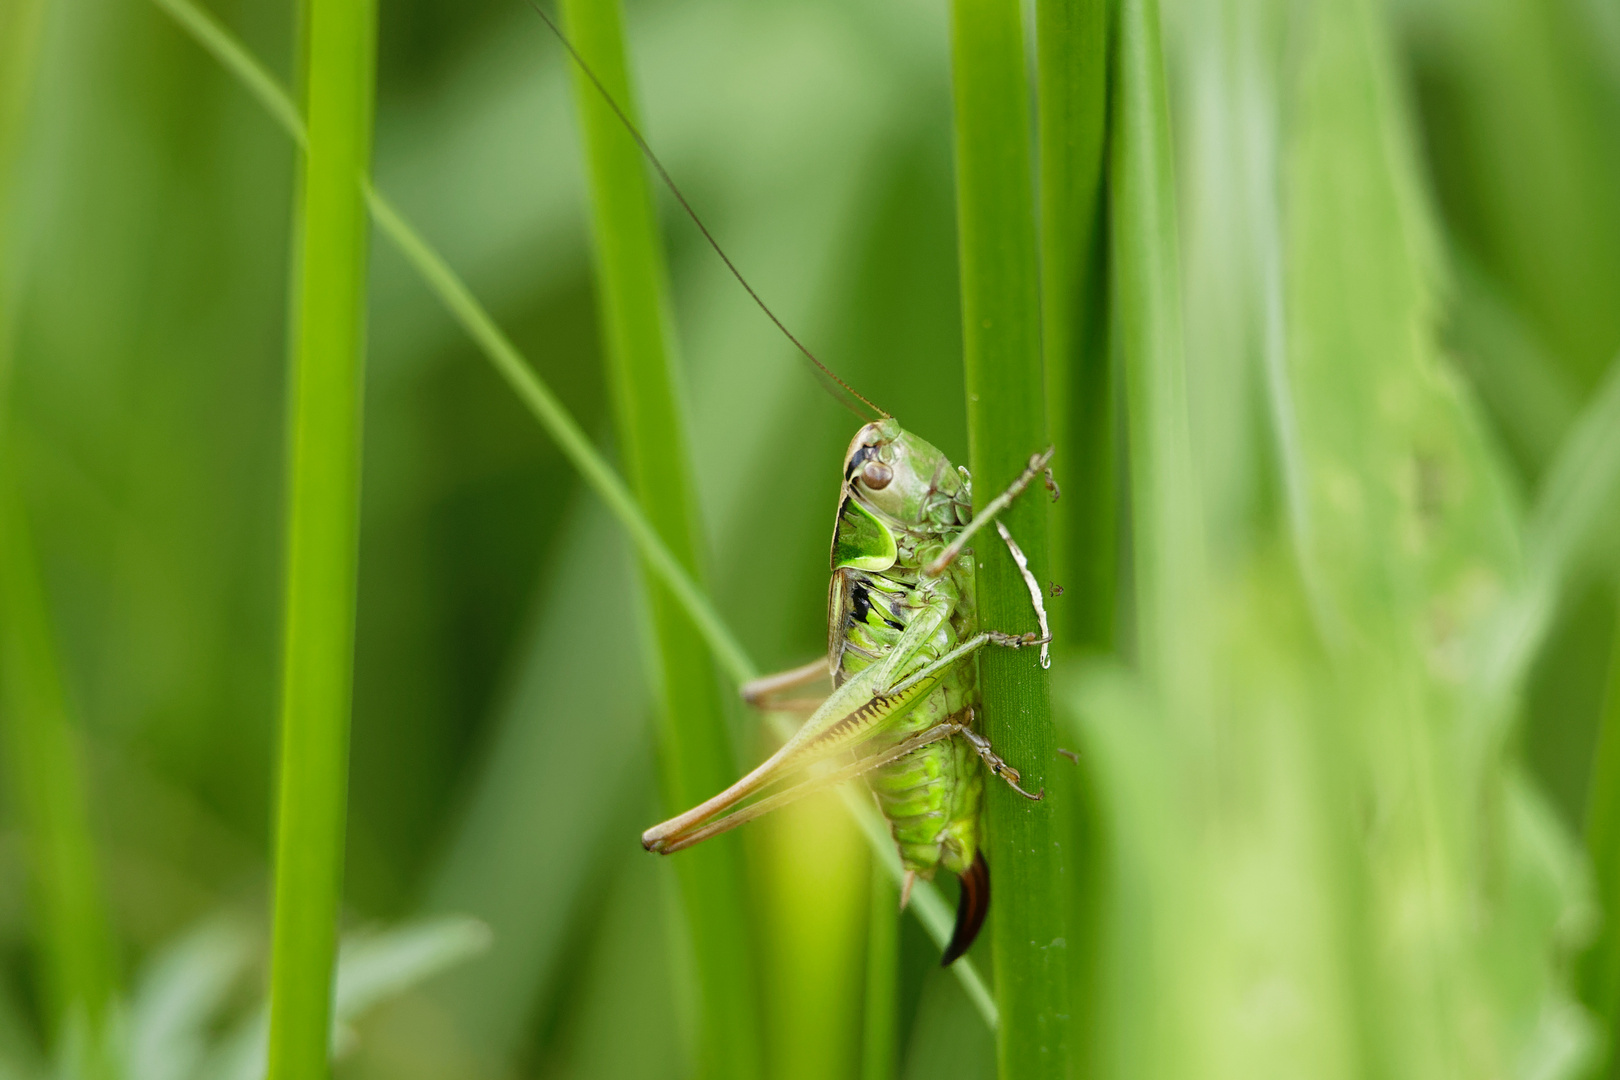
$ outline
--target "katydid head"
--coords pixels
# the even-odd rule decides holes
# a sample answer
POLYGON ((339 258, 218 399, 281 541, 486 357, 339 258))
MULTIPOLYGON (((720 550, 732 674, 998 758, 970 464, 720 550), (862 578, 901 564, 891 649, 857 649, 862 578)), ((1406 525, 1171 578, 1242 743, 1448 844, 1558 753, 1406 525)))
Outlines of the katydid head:
POLYGON ((962 477, 938 448, 905 430, 890 416, 864 425, 854 436, 845 458, 844 473, 847 492, 869 508, 903 526, 928 524, 929 512, 937 504, 939 496, 956 497, 965 486, 962 477))

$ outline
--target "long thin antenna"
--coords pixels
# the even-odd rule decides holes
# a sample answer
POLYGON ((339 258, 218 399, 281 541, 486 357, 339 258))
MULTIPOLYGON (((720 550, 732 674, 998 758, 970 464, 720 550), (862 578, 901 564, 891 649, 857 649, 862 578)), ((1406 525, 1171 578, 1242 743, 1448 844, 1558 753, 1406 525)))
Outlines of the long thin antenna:
POLYGON ((890 415, 857 391, 814 355, 782 322, 744 277, 695 211, 636 126, 573 44, 556 23, 537 3, 531 0, 531 6, 577 64, 624 126, 680 205, 727 268, 757 305, 793 345, 825 376, 881 417, 886 418, 890 415))

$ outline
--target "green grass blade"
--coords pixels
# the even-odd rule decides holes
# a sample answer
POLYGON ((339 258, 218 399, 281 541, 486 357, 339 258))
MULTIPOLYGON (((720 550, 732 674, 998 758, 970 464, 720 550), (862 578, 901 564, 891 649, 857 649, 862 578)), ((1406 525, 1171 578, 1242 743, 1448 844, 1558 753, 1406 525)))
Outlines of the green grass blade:
POLYGON ((839 812, 835 792, 823 792, 782 808, 755 824, 750 875, 759 928, 760 990, 767 1071, 772 1080, 817 1080, 856 1075, 861 1057, 863 950, 870 870, 857 825, 839 812))
MULTIPOLYGON (((1616 926, 1616 912, 1620 912, 1620 634, 1616 634, 1613 644, 1606 691, 1588 787, 1585 841, 1597 895, 1604 914, 1601 930, 1581 964, 1580 981, 1583 1002, 1611 1032, 1620 1024, 1620 927, 1616 926)), ((1610 1049, 1610 1075, 1614 1052, 1610 1049)))
POLYGON ((46 5, 42 0, 27 0, 0 8, 0 713, 9 783, 26 840, 47 1027, 60 1038, 70 1023, 90 1025, 87 1033, 99 1044, 100 1027, 115 989, 114 934, 108 922, 87 809, 86 784, 55 641, 47 595, 20 484, 9 387, 15 347, 13 309, 21 275, 9 228, 16 216, 17 167, 35 78, 46 5))
MULTIPOLYGON (((698 575, 698 526, 688 440, 677 399, 663 252, 641 150, 586 73, 575 66, 575 98, 586 145, 600 316, 604 331, 615 426, 630 482, 645 515, 688 574, 698 575)), ((727 836, 684 855, 677 862, 699 991, 700 1071, 709 1077, 746 1078, 761 1075, 760 1031, 740 838, 727 836)), ((648 567, 644 577, 659 676, 662 777, 665 809, 674 814, 724 788, 736 775, 736 759, 728 737, 718 686, 700 635, 674 595, 648 567)), ((562 19, 575 46, 622 108, 635 115, 618 0, 563 0, 562 19)))
MULTIPOLYGON (((1046 413, 1042 367, 1027 91, 1019 5, 1013 0, 955 0, 951 9, 958 220, 970 454, 976 497, 982 503, 1004 489, 1045 445, 1046 413)), ((1031 804, 992 780, 988 795, 988 859, 992 870, 995 913, 991 927, 999 1011, 998 1060, 1003 1078, 1066 1076, 1069 978, 1066 949, 1062 832, 1051 800, 1031 804)), ((1056 758, 1047 679, 1034 652, 991 649, 980 660, 986 733, 1002 755, 1020 769, 1031 789, 1046 787, 1047 772, 1056 758)), ((980 545, 979 601, 982 625, 1001 631, 1031 631, 1037 624, 1024 583, 1006 547, 987 535, 980 545)), ((1037 581, 1046 581, 1048 503, 1038 488, 1015 503, 1002 518, 1029 558, 1037 581)))
POLYGON ((1481 699, 1493 706, 1496 722, 1504 725, 1512 720, 1511 704, 1556 611, 1563 590, 1576 570, 1613 540, 1616 531, 1615 508, 1620 487, 1620 362, 1618 358, 1567 434, 1547 470, 1523 531, 1527 570, 1523 584, 1488 632, 1481 699))
POLYGON ((219 60, 301 148, 307 147, 307 137, 302 117, 295 104, 274 76, 238 41, 207 12, 184 0, 152 0, 172 18, 208 52, 219 60))
POLYGON ((54 648, 47 602, 13 468, 14 455, 9 445, 0 459, 0 675, 9 779, 26 835, 49 1027, 56 1033, 74 1015, 96 1030, 114 990, 112 935, 108 925, 87 813, 86 788, 74 730, 54 648))
POLYGON ((1165 669, 1187 654, 1175 644, 1194 592, 1187 582, 1197 525, 1189 443, 1178 265, 1179 261, 1168 110, 1157 0, 1120 0, 1117 75, 1111 143, 1112 259, 1126 391, 1139 658, 1143 668, 1170 692, 1182 692, 1186 680, 1165 669))
MULTIPOLYGON (((602 457, 553 392, 533 372, 524 357, 445 260, 379 191, 369 188, 368 199, 376 224, 397 246, 607 506, 630 537, 640 555, 681 602, 727 673, 739 683, 754 677, 759 671, 705 596, 659 538, 626 485, 602 457)), ((303 127, 287 93, 262 64, 208 14, 186 0, 153 0, 266 106, 267 111, 301 147, 306 141, 303 127)), ((909 909, 941 948, 951 934, 952 914, 938 891, 926 882, 917 882, 909 909)), ((847 797, 845 802, 896 882, 902 873, 891 841, 868 800, 847 797)), ((994 1029, 998 1022, 995 1003, 971 959, 963 957, 951 968, 986 1024, 994 1029)))
POLYGON ((268 1073, 272 1080, 326 1076, 332 985, 343 860, 358 542, 361 404, 368 227, 362 192, 356 182, 369 168, 374 90, 376 9, 371 0, 317 0, 310 7, 307 64, 308 136, 302 187, 300 281, 294 300, 295 341, 288 518, 279 796, 276 847, 268 1073))
POLYGON ((1593 556, 1608 537, 1605 528, 1614 526, 1613 510, 1620 473, 1620 358, 1616 358, 1568 434, 1548 469, 1525 527, 1525 545, 1533 579, 1545 582, 1549 592, 1555 589, 1579 560, 1593 556))
POLYGON ((891 879, 881 866, 874 862, 870 891, 866 961, 861 1080, 893 1080, 897 1073, 898 1057, 898 998, 899 924, 897 912, 898 894, 891 879))
POLYGON ((1106 651, 1113 647, 1116 564, 1116 468, 1112 365, 1107 345, 1104 224, 1102 183, 1107 114, 1108 0, 1038 0, 1036 7, 1038 69, 1042 334, 1050 427, 1065 496, 1053 511, 1053 574, 1069 593, 1051 612, 1056 640, 1064 645, 1106 651))
POLYGON ((1537 331, 1500 287, 1459 245, 1451 243, 1447 251, 1453 294, 1448 313, 1447 339, 1481 402, 1497 418, 1506 447, 1526 478, 1540 477, 1553 458, 1576 413, 1580 400, 1537 331))
MULTIPOLYGON (((1105 212, 1102 187, 1107 120, 1108 0, 1036 0, 1040 220, 1043 353, 1055 468, 1065 494, 1052 511, 1052 574, 1067 592, 1051 604, 1051 621, 1056 647, 1108 653, 1115 645, 1117 557, 1117 480, 1114 367, 1108 345, 1105 212)), ((1070 904, 1072 1051, 1079 1060, 1096 1041, 1091 1025, 1099 1010, 1090 966, 1104 944, 1086 933, 1097 925, 1076 916, 1091 909, 1101 866, 1096 849, 1073 842, 1092 832, 1088 803, 1076 798, 1080 789, 1061 776, 1070 816, 1070 904)))

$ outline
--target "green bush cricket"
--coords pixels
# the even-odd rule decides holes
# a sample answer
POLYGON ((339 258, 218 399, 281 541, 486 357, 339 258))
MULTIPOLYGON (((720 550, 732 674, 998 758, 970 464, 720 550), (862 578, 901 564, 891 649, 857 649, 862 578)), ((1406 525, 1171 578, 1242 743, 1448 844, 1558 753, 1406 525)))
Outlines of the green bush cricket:
MULTIPOLYGON (((668 855, 831 784, 863 775, 888 821, 910 884, 916 874, 930 879, 940 866, 961 877, 962 886, 956 925, 942 962, 948 964, 969 948, 989 908, 989 875, 981 850, 983 777, 978 762, 1029 799, 1040 799, 1019 787, 1020 774, 1000 758, 975 726, 979 703, 976 652, 988 644, 1016 648, 1040 644, 1046 664, 1046 620, 1038 586, 1024 568, 1043 633, 1016 635, 978 628, 975 560, 965 541, 1046 468, 1051 451, 1036 456, 1013 486, 975 518, 967 470, 954 468, 942 453, 886 416, 859 429, 845 458, 843 491, 833 538, 827 658, 744 686, 742 695, 753 704, 766 704, 775 694, 830 675, 835 689, 776 753, 734 785, 698 806, 643 833, 645 848, 668 855), (846 753, 859 755, 844 766, 739 808, 740 803, 795 771, 846 753)), ((1004 528, 1000 533, 1022 567, 1023 555, 1004 528)))
POLYGON ((1016 542, 1000 522, 995 525, 1023 575, 1040 627, 1039 633, 1011 634, 979 628, 976 561, 966 542, 1040 475, 1056 498, 1049 466, 1052 450, 1037 454, 1010 487, 975 513, 969 473, 862 396, 817 359, 776 317, 721 249, 630 119, 550 17, 535 9, 606 101, 699 230, 755 302, 816 369, 830 390, 859 402, 880 417, 859 428, 844 458, 842 487, 832 543, 827 656, 810 664, 748 683, 741 693, 750 704, 768 707, 780 694, 830 677, 834 688, 793 736, 761 765, 717 795, 642 834, 644 848, 664 855, 679 851, 832 784, 863 776, 888 822, 906 874, 902 906, 917 875, 930 880, 941 866, 960 877, 961 890, 955 927, 941 962, 948 965, 970 948, 988 911, 991 884, 982 848, 983 765, 1028 799, 1041 799, 1019 787, 1020 773, 998 756, 976 725, 981 708, 976 655, 984 646, 1039 647, 1042 666, 1048 666, 1049 631, 1040 588, 1016 542), (767 795, 780 782, 818 765, 827 771, 767 795))

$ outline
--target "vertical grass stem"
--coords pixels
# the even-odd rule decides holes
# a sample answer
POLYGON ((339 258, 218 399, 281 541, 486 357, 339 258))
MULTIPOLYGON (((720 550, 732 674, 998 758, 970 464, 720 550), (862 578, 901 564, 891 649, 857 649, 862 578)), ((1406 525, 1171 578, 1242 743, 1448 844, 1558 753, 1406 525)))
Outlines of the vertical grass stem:
MULTIPOLYGON (((1580 973, 1582 997, 1587 1006, 1612 1032, 1620 1018, 1620 929, 1615 925, 1620 908, 1620 632, 1616 633, 1611 649, 1608 679, 1588 787, 1585 841, 1604 921, 1599 935, 1584 958, 1580 973)), ((1618 1056, 1611 1045, 1608 1066, 1602 1075, 1616 1076, 1618 1056)))
MULTIPOLYGON (((575 68, 575 98, 586 145, 600 314, 604 333, 616 430, 630 486, 652 527, 686 572, 699 581, 697 514, 689 445, 678 403, 663 251, 641 149, 583 70, 575 68)), ((745 900, 741 844, 737 837, 723 837, 683 854, 676 864, 699 986, 701 1074, 739 1080, 760 1074, 760 1026, 745 900)), ((724 788, 736 774, 736 759, 727 734, 718 682, 700 631, 656 571, 644 562, 642 575, 652 627, 660 708, 662 780, 666 808, 677 812, 724 788)), ((576 48, 628 115, 634 116, 619 0, 563 0, 563 22, 576 48)))
MULTIPOLYGON (((1047 442, 1029 117, 1020 6, 1015 0, 953 0, 951 24, 957 197, 968 423, 975 498, 982 504, 1004 489, 1047 442)), ((993 780, 989 785, 989 852, 994 898, 991 930, 999 1010, 998 1061, 1003 1080, 1067 1076, 1068 991, 1062 835, 1051 800, 1031 804, 993 780)), ((986 733, 1001 754, 1021 770, 1031 789, 1045 787, 1055 752, 1047 678, 1033 651, 996 650, 981 659, 986 733)), ((1033 630, 1037 622, 1019 570, 1005 547, 988 534, 976 546, 980 567, 979 605, 983 626, 1009 632, 1033 630)), ((1025 551, 1038 581, 1047 581, 1048 513, 1045 495, 1035 489, 1013 504, 1002 519, 1025 551)))
POLYGON ((368 172, 372 133, 376 14, 374 0, 311 0, 307 14, 306 94, 309 127, 299 213, 298 282, 291 321, 295 332, 291 402, 280 765, 276 840, 268 1075, 273 1080, 327 1076, 332 977, 341 896, 358 541, 362 383, 366 291, 367 215, 360 179, 368 172))
POLYGON ((869 904, 862 1053, 862 1080, 895 1080, 898 1063, 898 989, 899 933, 898 895, 891 876, 878 860, 873 860, 869 904))
POLYGON ((1165 702, 1174 710, 1180 695, 1189 695, 1192 680, 1180 668, 1192 650, 1177 647, 1196 609, 1197 502, 1191 476, 1191 452, 1183 355, 1179 263, 1168 109, 1157 0, 1119 0, 1117 82, 1112 104, 1114 119, 1110 134, 1112 266, 1127 405, 1138 659, 1144 671, 1171 697, 1165 702))
MULTIPOLYGON (((114 988, 113 948, 88 819, 86 789, 77 739, 55 650, 47 600, 14 470, 13 445, 5 445, 0 464, 0 681, 8 775, 25 832, 49 1027, 59 1034, 69 1017, 88 1025, 87 1034, 96 1035, 114 988)), ((8 431, 0 431, 0 438, 11 444, 8 431)))
POLYGON ((1060 645, 1104 652, 1113 648, 1116 556, 1114 385, 1107 339, 1106 253, 1102 183, 1107 122, 1108 0, 1040 0, 1036 3, 1042 342, 1055 467, 1066 495, 1053 510, 1052 574, 1067 592, 1051 606, 1054 630, 1060 645))
MULTIPOLYGON (((1051 622, 1057 649, 1112 652, 1116 624, 1117 528, 1116 442, 1113 365, 1108 345, 1104 176, 1107 118, 1109 0, 1036 0, 1042 333, 1049 418, 1055 448, 1054 467, 1065 493, 1053 511, 1052 574, 1066 593, 1052 598, 1051 622)), ((1104 945, 1093 936, 1097 921, 1081 917, 1094 908, 1103 867, 1096 851, 1075 841, 1096 831, 1076 778, 1063 774, 1071 816, 1069 861, 1071 966, 1072 1050, 1080 1076, 1087 1048, 1096 1042, 1092 1019, 1098 1015, 1094 964, 1104 945)))
POLYGON ((89 1067, 99 1067, 102 1024, 115 987, 114 944, 103 895, 87 808, 87 790, 68 693, 57 653, 45 584, 21 487, 10 384, 14 355, 21 254, 11 229, 21 214, 15 201, 22 144, 33 91, 46 8, 45 0, 20 0, 0 7, 0 724, 4 730, 8 781, 26 840, 47 1026, 58 1037, 75 1025, 94 1042, 89 1067))

